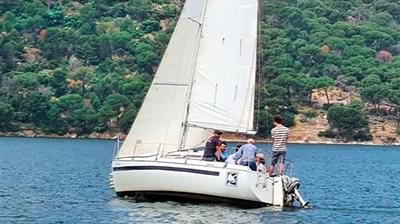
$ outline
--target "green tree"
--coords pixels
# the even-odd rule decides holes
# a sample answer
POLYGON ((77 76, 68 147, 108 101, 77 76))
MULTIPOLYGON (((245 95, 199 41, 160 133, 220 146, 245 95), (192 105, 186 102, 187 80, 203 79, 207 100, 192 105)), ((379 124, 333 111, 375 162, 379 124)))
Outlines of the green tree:
POLYGON ((106 105, 111 106, 112 110, 117 112, 121 110, 121 108, 126 107, 129 103, 129 102, 128 98, 121 94, 117 94, 119 93, 115 94, 112 94, 108 96, 103 104, 104 105, 106 105))
POLYGON ((93 132, 95 127, 97 124, 98 120, 96 112, 92 109, 91 110, 88 106, 84 106, 80 109, 78 109, 74 111, 73 116, 73 124, 79 136, 80 135, 85 134, 89 134, 93 132))
POLYGON ((64 95, 59 98, 58 105, 62 110, 62 111, 68 118, 72 118, 73 116, 73 111, 80 109, 84 106, 83 99, 79 94, 68 94, 64 95))
POLYGON ((382 101, 386 98, 387 98, 388 92, 387 86, 383 84, 374 84, 374 85, 363 87, 360 92, 360 95, 363 101, 369 102, 373 104, 376 110, 377 109, 378 109, 382 101))
POLYGON ((0 102, 0 130, 3 131, 13 131, 14 127, 12 123, 11 122, 13 121, 14 117, 14 111, 12 106, 8 103, 4 102, 0 102))
POLYGON ((395 105, 396 110, 396 114, 397 126, 399 129, 400 125, 400 90, 396 89, 391 89, 388 94, 388 98, 391 103, 395 105))
POLYGON ((117 125, 119 126, 124 133, 128 133, 128 132, 131 127, 136 116, 138 111, 136 107, 133 105, 129 105, 127 109, 124 112, 122 118, 118 121, 117 125))
POLYGON ((368 31, 363 34, 364 38, 365 37, 367 45, 368 45, 376 49, 377 50, 385 49, 389 47, 395 43, 395 41, 392 36, 383 32, 377 31, 368 31))
POLYGON ((151 45, 144 43, 139 43, 135 48, 134 50, 136 63, 137 63, 138 67, 146 72, 153 73, 153 67, 158 65, 160 61, 160 57, 153 52, 151 45))
POLYGON ((380 12, 382 13, 379 13, 375 16, 374 21, 378 24, 382 26, 387 26, 394 22, 393 16, 391 14, 384 12, 380 12))
POLYGON ((293 86, 298 84, 298 81, 292 76, 287 74, 284 74, 280 75, 275 79, 271 82, 277 85, 279 85, 285 88, 286 90, 288 102, 287 103, 289 106, 290 102, 289 102, 291 99, 291 90, 293 86))
POLYGON ((110 41, 112 52, 118 55, 123 55, 130 50, 130 46, 129 44, 132 39, 132 35, 129 33, 125 31, 120 31, 122 32, 118 32, 111 35, 110 40, 110 41))
POLYGON ((373 85, 377 85, 382 84, 382 83, 379 76, 375 75, 369 75, 365 77, 362 81, 363 86, 366 87, 373 85))
POLYGON ((259 116, 258 126, 257 135, 266 138, 270 137, 270 132, 273 127, 274 127, 273 120, 273 115, 264 110, 259 110, 261 111, 257 111, 257 113, 259 116))
POLYGON ((67 28, 63 29, 56 27, 51 27, 46 30, 45 38, 41 39, 40 44, 43 51, 43 55, 49 60, 60 59, 61 57, 70 56, 71 54, 70 47, 74 42, 76 38, 74 30, 67 28))
POLYGON ((317 45, 311 44, 304 47, 302 47, 298 50, 298 54, 300 58, 300 62, 304 65, 309 66, 313 66, 323 61, 323 57, 321 54, 321 49, 317 45))
POLYGON ((68 75, 68 73, 64 70, 58 69, 54 71, 54 73, 48 79, 50 80, 48 81, 54 92, 55 97, 59 97, 67 93, 68 91, 68 83, 66 79, 66 78, 68 75))
POLYGON ((128 4, 128 11, 130 15, 134 18, 139 19, 137 20, 142 20, 148 17, 149 12, 151 7, 151 2, 148 0, 130 0, 128 4))
POLYGON ((144 33, 150 33, 159 31, 160 29, 159 21, 157 21, 153 19, 148 19, 142 22, 141 27, 144 33))
POLYGON ((38 127, 44 127, 47 125, 48 119, 48 111, 51 109, 50 98, 49 96, 39 92, 31 92, 27 94, 26 99, 23 100, 23 107, 22 111, 28 114, 29 114, 28 121, 27 119, 26 123, 33 122, 34 125, 38 127))
POLYGON ((312 96, 313 90, 317 88, 317 83, 318 79, 314 77, 301 76, 300 78, 299 76, 299 81, 301 90, 299 91, 304 92, 305 92, 308 98, 309 104, 310 105, 312 105, 312 96))
POLYGON ((86 91, 86 90, 88 87, 93 81, 95 77, 95 75, 93 71, 89 68, 85 67, 81 67, 77 69, 77 70, 72 76, 72 78, 76 81, 80 81, 82 82, 82 86, 81 90, 83 96, 86 91))
POLYGON ((55 133, 61 135, 62 135, 66 134, 69 130, 68 124, 66 119, 62 117, 62 109, 57 106, 56 104, 52 104, 51 108, 48 112, 48 116, 49 118, 46 129, 46 132, 55 133))
POLYGON ((98 116, 99 120, 99 124, 97 128, 96 126, 96 130, 102 132, 106 130, 107 130, 108 127, 111 126, 111 122, 110 120, 118 115, 118 111, 113 110, 111 106, 109 105, 104 105, 99 109, 98 116))
POLYGON ((65 11, 64 7, 60 6, 55 6, 57 7, 53 7, 46 15, 45 13, 45 18, 47 26, 52 27, 59 26, 64 24, 66 20, 65 15, 65 11))
POLYGON ((352 107, 340 106, 332 106, 328 111, 328 116, 327 114, 328 121, 332 129, 337 130, 337 136, 347 139, 352 139, 357 133, 364 132, 369 133, 368 121, 362 113, 358 110, 352 107))
POLYGON ((327 76, 323 76, 317 79, 316 80, 316 88, 320 88, 324 89, 328 105, 330 104, 328 91, 329 87, 333 86, 334 84, 334 80, 331 78, 327 76))

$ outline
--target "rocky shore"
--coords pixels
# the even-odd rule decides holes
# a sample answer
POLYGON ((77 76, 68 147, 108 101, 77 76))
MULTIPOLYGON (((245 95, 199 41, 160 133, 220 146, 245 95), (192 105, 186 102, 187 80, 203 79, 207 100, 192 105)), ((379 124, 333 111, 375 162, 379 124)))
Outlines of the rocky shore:
MULTIPOLYGON (((396 123, 388 120, 377 117, 370 116, 370 122, 371 132, 373 136, 373 140, 364 142, 350 141, 345 141, 342 139, 319 137, 318 133, 327 129, 329 126, 324 113, 319 113, 318 117, 304 119, 302 114, 297 115, 295 119, 295 126, 291 128, 291 136, 289 139, 289 143, 303 144, 341 144, 364 145, 400 145, 400 139, 396 133, 396 123)), ((101 133, 93 133, 89 135, 79 136, 74 133, 68 133, 64 135, 50 134, 51 135, 32 130, 25 130, 18 132, 0 132, 0 136, 5 137, 28 137, 51 138, 69 138, 74 139, 78 138, 83 139, 117 139, 115 138, 125 139, 127 135, 120 133, 113 133, 109 132, 101 133)), ((266 138, 262 138, 257 136, 247 136, 242 134, 232 133, 225 133, 222 138, 226 141, 231 142, 244 142, 248 138, 253 138, 257 141, 255 142, 266 143, 270 142, 266 138)))

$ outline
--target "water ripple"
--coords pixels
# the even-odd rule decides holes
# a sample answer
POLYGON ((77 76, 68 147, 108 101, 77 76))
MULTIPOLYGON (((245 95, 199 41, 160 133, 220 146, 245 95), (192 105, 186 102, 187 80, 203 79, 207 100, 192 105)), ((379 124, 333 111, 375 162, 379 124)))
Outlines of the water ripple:
MULTIPOLYGON (((311 201, 311 209, 293 208, 267 207, 255 209, 242 209, 222 204, 197 204, 170 202, 151 202, 129 198, 118 198, 112 190, 108 188, 108 176, 114 141, 88 140, 44 139, 0 138, 0 162, 1 166, 0 171, 0 223, 175 223, 191 223, 195 224, 216 223, 383 223, 397 223, 400 216, 400 196, 395 191, 400 180, 400 168, 398 161, 400 154, 398 147, 329 145, 289 145, 288 158, 295 161, 295 175, 302 180, 300 191, 306 200, 311 201)), ((267 148, 266 144, 260 147, 267 148)))

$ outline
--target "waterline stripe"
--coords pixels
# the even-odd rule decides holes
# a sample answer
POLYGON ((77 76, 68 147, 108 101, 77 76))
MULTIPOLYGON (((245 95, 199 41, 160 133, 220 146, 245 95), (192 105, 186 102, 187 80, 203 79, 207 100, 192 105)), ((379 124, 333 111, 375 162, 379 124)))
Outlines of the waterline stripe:
POLYGON ((172 167, 166 166, 124 166, 122 167, 115 167, 114 166, 113 171, 119 171, 138 170, 155 170, 170 171, 183 172, 200 174, 207 175, 215 176, 219 176, 219 172, 213 171, 202 170, 187 168, 172 167))

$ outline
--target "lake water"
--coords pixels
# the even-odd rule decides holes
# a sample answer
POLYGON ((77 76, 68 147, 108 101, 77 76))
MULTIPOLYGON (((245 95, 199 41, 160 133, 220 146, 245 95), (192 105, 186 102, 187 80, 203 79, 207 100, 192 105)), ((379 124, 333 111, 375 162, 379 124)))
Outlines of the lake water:
MULTIPOLYGON (((115 197, 115 193, 108 187, 108 178, 113 151, 114 142, 103 140, 39 139, 15 138, 0 138, 0 223, 206 223, 398 223, 400 216, 400 195, 398 191, 400 182, 400 147, 376 146, 324 145, 289 145, 288 158, 295 162, 294 175, 302 181, 300 191, 304 198, 312 203, 310 209, 269 207, 254 209, 244 209, 218 204, 183 204, 175 202, 142 202, 138 203, 131 199, 123 199, 115 197)), ((259 147, 268 147, 266 144, 259 147)))

